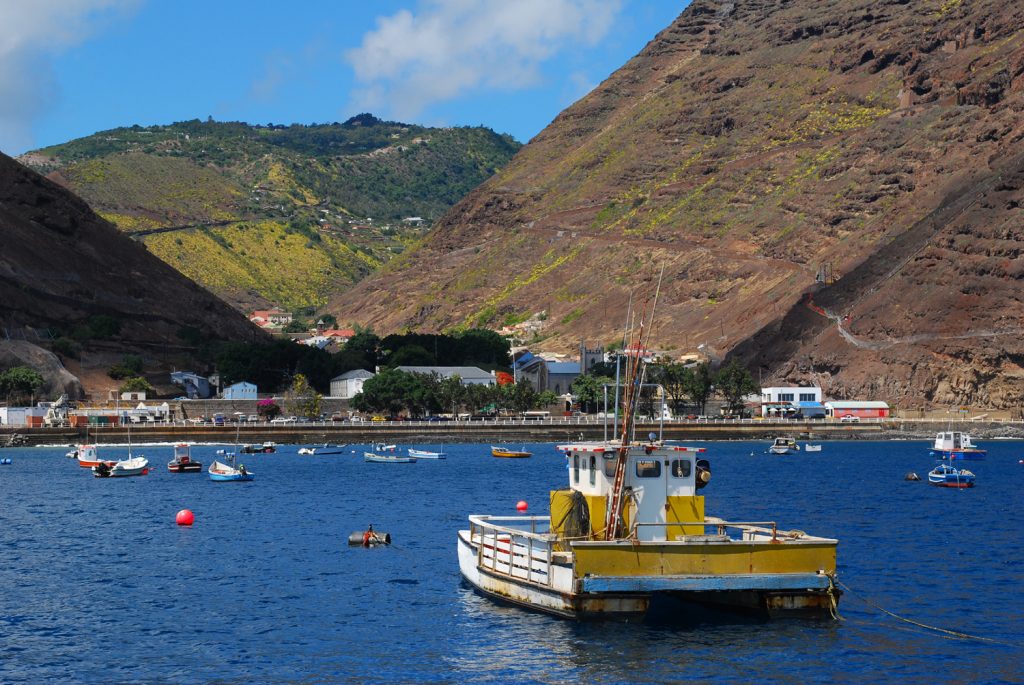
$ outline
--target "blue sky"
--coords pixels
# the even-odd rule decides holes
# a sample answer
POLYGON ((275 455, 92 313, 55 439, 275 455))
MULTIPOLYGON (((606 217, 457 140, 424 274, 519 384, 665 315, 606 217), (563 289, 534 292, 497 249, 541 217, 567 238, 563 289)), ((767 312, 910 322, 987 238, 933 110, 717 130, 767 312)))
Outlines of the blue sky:
POLYGON ((550 122, 558 113, 621 66, 681 12, 689 0, 400 0, 375 2, 224 0, 0 0, 0 150, 11 155, 119 126, 161 124, 194 118, 283 124, 340 121, 366 110, 384 118, 429 125, 485 125, 525 142, 550 122))

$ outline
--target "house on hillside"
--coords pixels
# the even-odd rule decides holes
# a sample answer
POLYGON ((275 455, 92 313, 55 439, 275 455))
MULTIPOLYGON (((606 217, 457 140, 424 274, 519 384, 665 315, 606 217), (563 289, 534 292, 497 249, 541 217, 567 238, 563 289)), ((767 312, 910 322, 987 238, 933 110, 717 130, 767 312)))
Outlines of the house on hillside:
POLYGON ((172 383, 182 388, 185 397, 189 399, 206 399, 212 396, 211 386, 208 379, 190 371, 183 371, 179 372, 172 372, 170 375, 172 383))
POLYGON ((409 373, 415 373, 427 375, 435 374, 442 378, 449 378, 453 376, 459 376, 463 385, 493 385, 497 383, 495 372, 487 372, 477 367, 455 366, 451 367, 443 366, 397 366, 397 370, 409 373))
POLYGON ((332 379, 330 383, 330 397, 348 399, 353 397, 361 391, 365 382, 374 376, 374 374, 364 369, 355 369, 340 375, 332 379))
POLYGON ((226 400, 253 400, 257 399, 257 385, 242 381, 226 387, 223 391, 222 398, 226 400))
POLYGON ((271 309, 267 310, 255 310, 249 316, 250 321, 261 327, 281 327, 291 323, 293 319, 292 314, 278 309, 271 309))

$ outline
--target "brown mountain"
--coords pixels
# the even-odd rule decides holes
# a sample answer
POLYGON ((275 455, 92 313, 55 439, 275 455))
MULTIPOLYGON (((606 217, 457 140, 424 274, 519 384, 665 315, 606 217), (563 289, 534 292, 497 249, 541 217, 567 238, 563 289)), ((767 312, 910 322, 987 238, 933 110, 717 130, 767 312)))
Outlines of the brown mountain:
POLYGON ((1024 5, 993 0, 896 0, 715 2, 695 0, 675 22, 591 93, 559 115, 498 174, 455 205, 418 250, 407 254, 333 304, 341 320, 357 321, 387 332, 409 326, 437 329, 469 323, 499 325, 541 310, 547 312, 544 346, 569 349, 580 339, 608 343, 618 338, 630 291, 666 272, 653 344, 680 352, 702 349, 719 359, 733 353, 766 379, 819 381, 832 396, 870 396, 904 403, 975 403, 1006 408, 1022 403, 1024 260, 1021 226, 1024 115, 1024 5))
POLYGON ((50 348, 58 337, 82 350, 67 357, 81 357, 74 370, 89 373, 90 361, 105 368, 124 353, 139 353, 160 363, 189 362, 197 341, 215 338, 250 340, 263 335, 245 317, 150 253, 93 212, 80 198, 0 153, 0 299, 0 330, 6 367, 17 359, 30 360, 32 355, 24 351, 26 342, 50 348))

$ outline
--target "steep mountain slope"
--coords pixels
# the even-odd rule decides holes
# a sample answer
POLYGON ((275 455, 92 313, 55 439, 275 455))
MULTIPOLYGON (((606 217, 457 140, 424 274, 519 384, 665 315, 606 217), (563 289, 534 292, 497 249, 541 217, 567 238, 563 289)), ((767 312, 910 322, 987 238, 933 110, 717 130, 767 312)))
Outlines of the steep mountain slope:
POLYGON ((721 359, 732 351, 761 370, 764 378, 818 380, 834 395, 868 395, 900 401, 971 402, 1013 407, 1021 397, 1011 381, 1019 375, 1022 282, 1018 151, 1024 132, 1024 7, 1017 3, 948 0, 748 1, 743 3, 696 0, 677 20, 600 86, 561 114, 498 174, 455 206, 415 252, 408 252, 332 306, 341 318, 389 330, 410 326, 442 328, 469 322, 499 324, 539 310, 547 311, 546 346, 570 348, 581 338, 608 343, 617 339, 630 291, 666 268, 655 345, 684 352, 700 348, 721 359), (813 309, 849 318, 855 339, 841 335, 835 322, 813 309), (808 303, 807 295, 838 278, 836 283, 808 303))
POLYGON ((94 213, 81 199, 0 153, 0 298, 0 327, 3 337, 52 347, 54 338, 76 339, 84 348, 83 359, 106 354, 115 359, 129 351, 168 361, 189 361, 197 340, 255 340, 265 335, 235 310, 161 261, 94 213))
POLYGON ((434 129, 379 120, 362 114, 342 124, 282 126, 190 121, 165 126, 120 128, 26 154, 20 160, 79 194, 101 215, 144 242, 155 255, 242 309, 273 303, 295 309, 320 306, 420 238, 422 230, 401 219, 416 216, 430 222, 508 161, 519 146, 510 138, 482 128, 434 129))

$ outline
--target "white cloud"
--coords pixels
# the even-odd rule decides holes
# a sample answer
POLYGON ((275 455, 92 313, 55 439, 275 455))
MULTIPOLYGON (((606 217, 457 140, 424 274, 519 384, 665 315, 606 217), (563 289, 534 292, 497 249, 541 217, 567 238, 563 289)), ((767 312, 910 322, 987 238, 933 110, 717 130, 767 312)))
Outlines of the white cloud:
POLYGON ((406 9, 378 19, 376 29, 364 35, 361 46, 348 51, 345 56, 362 87, 354 91, 355 105, 402 119, 413 119, 431 104, 453 99, 479 87, 516 90, 537 84, 541 78, 540 65, 563 50, 582 45, 594 45, 609 32, 621 6, 621 0, 424 0, 416 14, 406 9))
POLYGON ((51 61, 55 55, 86 40, 110 14, 134 7, 140 0, 0 0, 0 150, 11 153, 22 151, 32 145, 32 124, 57 97, 56 80, 51 61))

